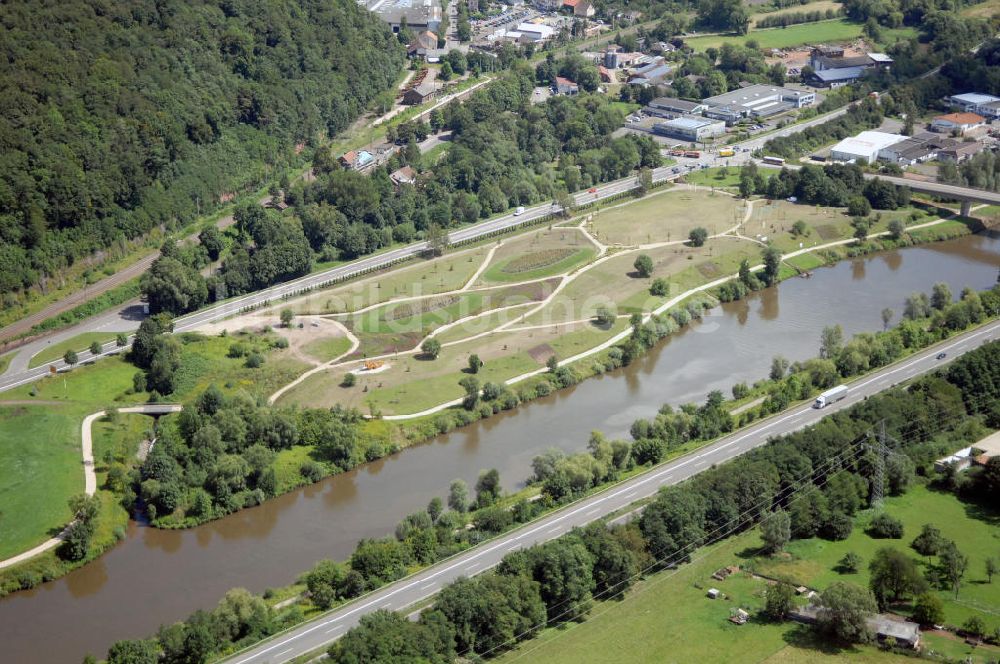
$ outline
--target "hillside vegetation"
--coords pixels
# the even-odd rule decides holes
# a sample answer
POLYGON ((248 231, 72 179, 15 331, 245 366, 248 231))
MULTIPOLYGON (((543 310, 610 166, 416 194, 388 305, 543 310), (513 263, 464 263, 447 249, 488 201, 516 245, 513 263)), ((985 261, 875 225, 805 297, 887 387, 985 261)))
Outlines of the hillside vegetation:
POLYGON ((41 3, 17 1, 0 4, 0 48, 0 93, 5 101, 0 112, 0 288, 11 305, 16 293, 83 255, 113 246, 157 226, 187 222, 219 203, 224 194, 252 190, 295 158, 295 144, 310 144, 347 126, 377 96, 392 85, 403 64, 403 51, 384 24, 350 0, 188 0, 165 3, 148 0, 67 0, 41 3))

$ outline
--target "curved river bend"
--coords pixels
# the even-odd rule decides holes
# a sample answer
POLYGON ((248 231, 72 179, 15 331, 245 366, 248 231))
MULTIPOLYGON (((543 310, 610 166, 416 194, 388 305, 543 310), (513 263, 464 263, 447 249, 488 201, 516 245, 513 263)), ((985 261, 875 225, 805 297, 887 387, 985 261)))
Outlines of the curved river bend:
POLYGON ((360 538, 388 535, 403 516, 421 508, 435 495, 444 495, 451 480, 461 477, 472 484, 481 469, 497 467, 509 489, 528 476, 532 457, 552 446, 574 451, 584 448, 590 432, 597 428, 617 437, 625 434, 634 418, 653 415, 663 402, 701 401, 713 388, 727 392, 735 382, 751 382, 765 376, 776 353, 797 361, 817 355, 821 328, 839 322, 847 335, 881 328, 881 309, 891 306, 898 315, 909 292, 929 290, 934 282, 948 282, 956 296, 964 286, 983 289, 996 282, 1000 256, 1000 236, 977 235, 947 242, 877 255, 820 269, 809 279, 793 279, 743 301, 718 307, 702 323, 670 339, 631 366, 455 432, 221 520, 187 531, 164 531, 132 525, 124 542, 95 562, 59 580, 0 600, 0 646, 3 662, 79 662, 87 652, 102 656, 113 640, 148 636, 162 623, 182 619, 195 609, 212 607, 228 588, 240 586, 256 591, 288 583, 323 557, 346 558, 360 538))

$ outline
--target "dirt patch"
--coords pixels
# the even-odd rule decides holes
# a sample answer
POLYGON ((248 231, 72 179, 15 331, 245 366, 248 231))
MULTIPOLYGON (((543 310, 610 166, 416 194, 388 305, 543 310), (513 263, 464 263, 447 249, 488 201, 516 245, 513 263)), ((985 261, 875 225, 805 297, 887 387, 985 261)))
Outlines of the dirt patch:
POLYGON ((835 225, 831 224, 824 224, 815 226, 816 233, 817 232, 823 240, 831 241, 839 238, 841 234, 835 225))
POLYGON ((200 326, 196 331, 208 335, 219 334, 224 331, 231 333, 244 332, 252 334, 262 334, 269 328, 288 341, 290 353, 295 358, 312 365, 317 364, 317 358, 311 356, 304 347, 319 340, 344 336, 343 330, 337 322, 318 316, 297 316, 293 319, 290 327, 283 328, 278 314, 255 312, 200 326))
POLYGON ((539 364, 543 365, 547 362, 549 358, 555 356, 555 351, 548 343, 535 346, 527 350, 528 355, 539 364))
POLYGON ((712 262, 698 264, 697 268, 698 272, 708 279, 714 279, 718 277, 720 273, 717 265, 712 262))
POLYGON ((460 300, 460 296, 456 295, 436 298, 409 303, 403 303, 390 307, 381 314, 380 318, 386 321, 390 321, 406 319, 421 315, 446 308, 456 303, 460 300))

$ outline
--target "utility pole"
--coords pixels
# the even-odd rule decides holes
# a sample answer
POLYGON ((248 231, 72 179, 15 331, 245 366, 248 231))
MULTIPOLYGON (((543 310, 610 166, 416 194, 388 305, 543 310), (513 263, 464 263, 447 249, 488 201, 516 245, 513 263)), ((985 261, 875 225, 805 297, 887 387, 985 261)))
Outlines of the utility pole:
POLYGON ((884 491, 885 463, 888 454, 887 439, 885 419, 880 420, 875 449, 876 456, 873 476, 872 499, 872 508, 876 513, 880 511, 883 505, 884 491))

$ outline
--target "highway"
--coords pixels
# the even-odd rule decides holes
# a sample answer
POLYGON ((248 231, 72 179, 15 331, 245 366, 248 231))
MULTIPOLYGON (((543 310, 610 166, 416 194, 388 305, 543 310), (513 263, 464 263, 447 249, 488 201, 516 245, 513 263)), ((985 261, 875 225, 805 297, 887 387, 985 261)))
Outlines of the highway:
POLYGON ((766 443, 769 438, 789 433, 814 423, 820 419, 899 383, 933 370, 989 340, 1000 339, 1000 320, 976 330, 968 332, 849 384, 850 390, 845 399, 819 411, 807 405, 798 406, 728 436, 689 454, 567 506, 551 514, 439 563, 427 569, 370 593, 350 603, 225 659, 230 664, 274 664, 287 661, 319 649, 334 641, 359 622, 362 616, 378 609, 402 611, 434 595, 444 586, 460 577, 473 576, 494 567, 508 553, 556 538, 572 529, 625 509, 637 501, 654 496, 661 487, 679 483, 716 464, 723 463, 766 443), (936 359, 941 352, 948 354, 944 360, 936 359))

